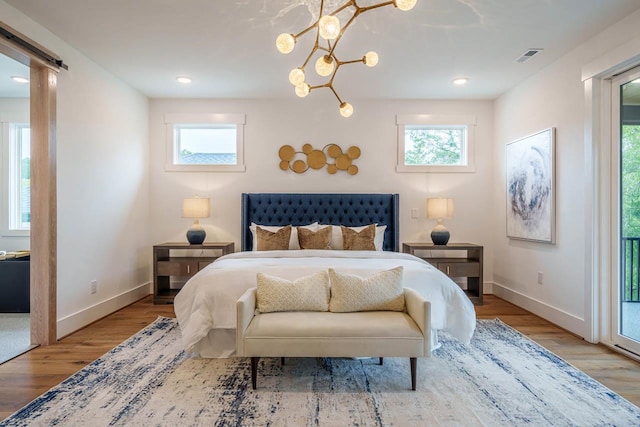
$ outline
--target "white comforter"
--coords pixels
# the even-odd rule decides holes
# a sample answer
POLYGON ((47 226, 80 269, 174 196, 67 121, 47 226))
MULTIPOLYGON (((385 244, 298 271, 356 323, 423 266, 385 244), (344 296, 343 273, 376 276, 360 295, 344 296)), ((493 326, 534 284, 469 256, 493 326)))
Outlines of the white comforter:
POLYGON ((341 272, 367 277, 378 271, 403 266, 403 286, 415 289, 431 303, 432 311, 431 323, 434 338, 438 330, 446 331, 462 342, 468 343, 473 335, 476 323, 474 307, 459 286, 441 272, 426 262, 412 255, 392 252, 356 251, 288 250, 290 251, 240 252, 221 257, 191 278, 175 298, 174 307, 186 348, 205 357, 229 357, 235 350, 236 302, 248 288, 256 287, 256 273, 261 272, 291 280, 331 267, 341 272), (215 332, 220 330, 224 332, 217 341, 215 332))

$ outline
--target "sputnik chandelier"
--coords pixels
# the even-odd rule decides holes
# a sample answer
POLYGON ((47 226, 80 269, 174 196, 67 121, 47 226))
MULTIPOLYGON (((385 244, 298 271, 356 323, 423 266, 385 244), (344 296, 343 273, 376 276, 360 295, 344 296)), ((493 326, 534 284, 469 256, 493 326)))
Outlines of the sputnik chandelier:
POLYGON ((276 47, 281 53, 286 54, 292 52, 298 39, 315 28, 316 32, 315 42, 310 52, 302 66, 293 69, 289 74, 289 81, 294 85, 296 96, 305 97, 313 90, 323 88, 329 88, 333 93, 339 102, 340 114, 344 117, 350 117, 353 113, 353 106, 340 98, 333 85, 336 74, 342 65, 362 62, 369 67, 374 67, 378 62, 378 54, 373 51, 367 52, 362 58, 348 61, 339 61, 334 52, 345 31, 355 20, 362 13, 382 7, 392 5, 403 11, 408 11, 414 7, 418 0, 391 0, 368 6, 362 7, 357 4, 358 0, 349 0, 329 14, 323 14, 324 0, 321 0, 318 20, 308 27, 297 34, 283 33, 276 38, 276 47), (319 51, 325 52, 315 61, 315 71, 322 77, 329 77, 328 83, 312 86, 306 82, 305 69, 312 58, 319 51), (342 26, 337 15, 349 8, 354 8, 350 19, 342 26), (326 40, 326 47, 319 44, 326 40))

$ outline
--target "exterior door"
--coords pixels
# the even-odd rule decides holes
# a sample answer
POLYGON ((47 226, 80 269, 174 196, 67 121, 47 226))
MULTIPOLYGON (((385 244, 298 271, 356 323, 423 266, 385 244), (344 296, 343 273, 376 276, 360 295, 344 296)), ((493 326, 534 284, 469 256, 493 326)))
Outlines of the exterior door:
POLYGON ((611 333, 614 344, 627 350, 640 355, 640 68, 635 68, 615 78, 612 83, 612 166, 614 173, 612 181, 612 237, 614 241, 612 246, 614 271, 611 297, 612 305, 611 333))

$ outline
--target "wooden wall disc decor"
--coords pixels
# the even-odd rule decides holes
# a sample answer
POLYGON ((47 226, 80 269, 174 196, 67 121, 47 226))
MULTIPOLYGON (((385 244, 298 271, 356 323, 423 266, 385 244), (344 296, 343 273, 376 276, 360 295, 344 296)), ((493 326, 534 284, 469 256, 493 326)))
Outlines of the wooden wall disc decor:
POLYGON ((294 163, 293 161, 292 170, 297 173, 301 173, 305 172, 308 168, 306 163, 304 161, 300 160, 296 160, 294 163))
POLYGON ((342 154, 342 151, 340 147, 334 144, 330 144, 326 147, 328 147, 327 152, 330 157, 335 158, 336 158, 342 154))
POLYGON ((342 155, 337 158, 335 163, 338 169, 341 170, 347 170, 351 164, 351 159, 346 155, 342 155))
POLYGON ((307 155, 307 162, 309 166, 313 169, 320 169, 325 166, 326 162, 326 157, 325 153, 319 150, 311 150, 307 155))
POLYGON ((292 161, 296 153, 294 148, 292 146, 288 145, 283 145, 279 150, 279 156, 281 160, 286 161, 292 161))
POLYGON ((360 148, 356 146, 351 146, 344 153, 341 147, 335 144, 328 144, 321 149, 314 149, 311 144, 305 143, 302 148, 302 151, 298 152, 290 145, 283 145, 278 152, 280 160, 279 166, 282 171, 290 170, 296 173, 303 173, 310 169, 319 170, 326 166, 327 173, 332 174, 336 174, 338 170, 345 171, 350 175, 356 175, 359 170, 357 166, 353 164, 353 160, 358 159, 361 154, 360 148), (333 163, 328 163, 328 158, 335 159, 333 163))
POLYGON ((359 158, 361 153, 360 149, 356 146, 351 146, 347 151, 347 156, 351 159, 355 159, 359 158))

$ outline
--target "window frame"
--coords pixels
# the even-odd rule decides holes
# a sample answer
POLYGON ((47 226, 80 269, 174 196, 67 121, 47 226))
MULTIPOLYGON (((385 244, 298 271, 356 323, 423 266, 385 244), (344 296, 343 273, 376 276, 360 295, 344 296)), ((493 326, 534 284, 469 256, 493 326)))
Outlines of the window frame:
POLYGON ((13 135, 16 131, 25 127, 30 127, 29 113, 0 113, 0 121, 2 129, 2 135, 0 147, 0 184, 2 191, 8 197, 3 197, 0 203, 0 235, 7 237, 26 237, 30 236, 31 226, 31 220, 28 227, 17 226, 18 223, 22 224, 22 220, 18 221, 20 214, 20 200, 21 196, 20 185, 20 177, 15 175, 20 175, 21 161, 16 154, 22 152, 15 149, 14 144, 13 135))
POLYGON ((446 115, 424 114, 409 114, 407 115, 396 115, 396 122, 398 130, 397 139, 397 147, 398 145, 396 171, 402 173, 406 172, 413 173, 471 173, 475 172, 475 136, 476 116, 472 115, 446 115), (437 127, 447 128, 448 127, 465 127, 466 139, 463 149, 462 158, 466 160, 466 164, 456 165, 409 165, 405 163, 405 145, 406 129, 416 126, 437 127))
POLYGON ((246 169, 244 162, 244 127, 246 119, 245 114, 229 113, 170 113, 165 115, 166 138, 165 171, 176 172, 244 172, 246 169), (236 164, 179 164, 174 162, 176 150, 175 131, 175 125, 231 125, 236 127, 236 164))

